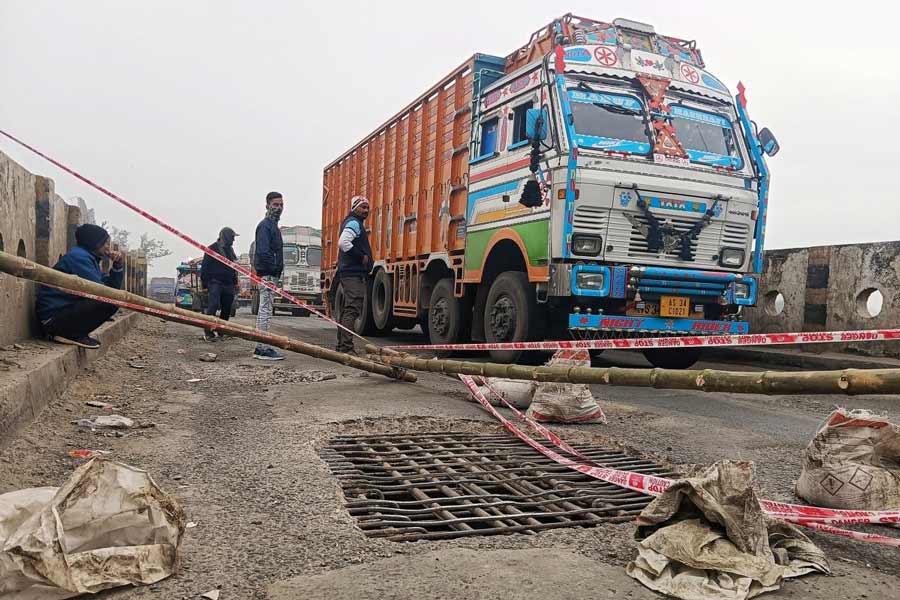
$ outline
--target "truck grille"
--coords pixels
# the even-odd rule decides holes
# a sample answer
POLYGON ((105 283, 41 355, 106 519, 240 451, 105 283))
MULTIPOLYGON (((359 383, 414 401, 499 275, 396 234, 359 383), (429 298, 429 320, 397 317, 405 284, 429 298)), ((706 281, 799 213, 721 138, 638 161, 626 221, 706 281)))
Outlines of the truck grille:
POLYGON ((609 209, 589 206, 577 206, 574 211, 573 228, 574 232, 583 232, 602 235, 606 235, 607 219, 609 213, 609 209))
MULTIPOLYGON (((680 246, 669 252, 650 252, 646 238, 631 223, 621 211, 615 211, 611 214, 606 243, 613 246, 613 250, 606 253, 607 259, 620 260, 637 260, 660 257, 658 261, 663 264, 682 265, 686 263, 679 258, 680 246)), ((720 240, 722 233, 722 222, 714 221, 707 225, 691 243, 694 260, 691 264, 715 266, 718 262, 712 258, 718 255, 721 247, 720 240)), ((687 232, 702 216, 668 216, 664 219, 673 225, 678 232, 687 232)), ((636 220, 643 224, 647 224, 646 216, 634 213, 636 220)), ((743 247, 742 243, 736 246, 743 247)))
POLYGON ((725 223, 722 233, 722 246, 741 248, 745 248, 748 242, 749 235, 749 226, 745 223, 725 223))

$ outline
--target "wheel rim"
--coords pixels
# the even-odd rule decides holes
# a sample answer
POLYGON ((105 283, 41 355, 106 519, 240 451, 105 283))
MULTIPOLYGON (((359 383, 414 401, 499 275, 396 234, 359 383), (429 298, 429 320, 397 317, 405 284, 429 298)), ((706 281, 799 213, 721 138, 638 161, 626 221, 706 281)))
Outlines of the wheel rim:
POLYGON ((490 315, 490 327, 496 341, 510 341, 515 334, 517 321, 517 310, 514 302, 508 295, 503 295, 497 299, 491 308, 490 315))
POLYGON ((450 307, 447 298, 440 298, 434 304, 430 312, 430 322, 431 330, 434 335, 444 337, 448 333, 450 325, 450 307))

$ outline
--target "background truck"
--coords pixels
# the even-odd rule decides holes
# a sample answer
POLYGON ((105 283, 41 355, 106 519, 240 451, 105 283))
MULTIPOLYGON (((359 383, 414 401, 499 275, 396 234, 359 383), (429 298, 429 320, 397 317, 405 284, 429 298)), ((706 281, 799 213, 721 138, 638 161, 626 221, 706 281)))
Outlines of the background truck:
POLYGON ((148 294, 151 299, 161 302, 168 303, 173 303, 175 295, 175 278, 171 277, 154 277, 150 279, 148 290, 148 294))
MULTIPOLYGON (((322 252, 321 245, 321 230, 312 227, 299 225, 298 226, 280 227, 283 239, 284 270, 278 286, 303 301, 319 309, 322 305, 322 296, 320 286, 320 269, 322 252)), ((283 310, 291 312, 295 316, 309 316, 309 311, 280 296, 275 296, 274 310, 283 310)), ((256 283, 251 283, 251 308, 253 315, 258 314, 259 300, 259 291, 256 283)), ((255 242, 250 246, 250 255, 252 259, 255 247, 255 242)))
MULTIPOLYGON (((322 218, 324 235, 323 291, 332 289, 340 227, 355 193, 370 198, 372 209, 367 224, 375 259, 366 312, 358 319, 356 331, 370 335, 419 322, 433 344, 469 341, 507 342, 543 339, 746 333, 748 324, 740 318, 742 307, 756 305, 756 280, 750 273, 761 273, 769 177, 763 154, 775 155, 779 145, 767 128, 759 131, 749 117, 742 85, 735 102, 726 86, 708 71, 696 43, 656 33, 652 26, 622 19, 609 23, 567 15, 531 35, 527 43, 504 58, 477 53, 325 168, 322 218)), ((692 365, 700 355, 690 349, 648 349, 644 354, 653 365, 677 368, 692 365)), ((491 351, 493 360, 516 361, 517 351, 491 351)))

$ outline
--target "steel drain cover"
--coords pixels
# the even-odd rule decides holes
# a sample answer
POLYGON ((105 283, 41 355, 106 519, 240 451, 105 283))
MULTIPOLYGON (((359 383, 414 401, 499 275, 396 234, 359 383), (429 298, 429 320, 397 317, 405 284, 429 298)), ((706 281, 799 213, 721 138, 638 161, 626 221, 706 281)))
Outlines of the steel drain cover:
MULTIPOLYGON (((651 497, 594 479, 555 463, 516 438, 503 435, 477 435, 465 433, 423 433, 419 434, 346 436, 333 438, 320 454, 342 485, 347 509, 367 536, 399 541, 519 533, 532 534, 541 530, 632 520, 650 501, 651 497)), ((588 456, 598 465, 666 477, 676 475, 654 463, 613 450, 575 445, 576 449, 588 456)))

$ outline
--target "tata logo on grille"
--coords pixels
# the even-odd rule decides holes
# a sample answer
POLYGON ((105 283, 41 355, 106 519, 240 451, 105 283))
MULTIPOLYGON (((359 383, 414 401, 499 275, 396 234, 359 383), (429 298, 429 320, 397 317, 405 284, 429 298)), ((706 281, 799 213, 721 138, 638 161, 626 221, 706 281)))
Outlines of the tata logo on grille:
POLYGON ((660 198, 652 197, 648 199, 652 208, 675 210, 686 212, 697 212, 699 213, 706 212, 706 204, 702 202, 692 201, 688 201, 666 198, 660 198))

